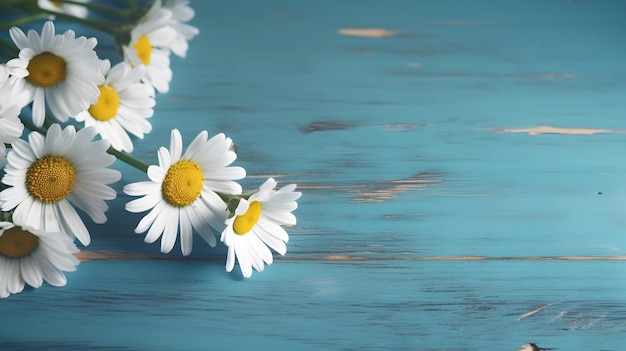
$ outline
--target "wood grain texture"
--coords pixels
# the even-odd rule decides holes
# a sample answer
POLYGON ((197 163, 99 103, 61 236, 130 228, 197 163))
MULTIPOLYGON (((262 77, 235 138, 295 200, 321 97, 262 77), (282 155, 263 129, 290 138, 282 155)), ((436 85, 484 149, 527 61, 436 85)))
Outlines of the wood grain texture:
MULTIPOLYGON (((170 93, 159 96, 151 134, 137 144, 134 156, 154 164, 158 147, 167 144, 171 127, 180 129, 187 143, 202 129, 225 133, 234 140, 239 157, 236 163, 249 171, 243 187, 250 190, 272 175, 282 185, 295 182, 304 193, 297 211, 298 225, 289 229, 288 254, 249 280, 224 272, 225 248, 211 249, 196 237, 192 257, 182 259, 178 245, 170 256, 160 255, 158 242, 150 246, 131 231, 142 216, 124 212, 122 205, 130 199, 122 194, 112 203, 107 224, 90 227, 93 243, 81 254, 84 260, 64 288, 45 287, 0 300, 0 350, 204 350, 208 349, 351 350, 515 350, 528 341, 560 350, 624 350, 626 326, 626 196, 624 139, 626 100, 625 2, 616 0, 444 1, 238 1, 192 1, 201 34, 191 42, 187 59, 172 59, 174 75, 170 93)), ((119 163, 124 175, 116 190, 144 176, 119 163)))

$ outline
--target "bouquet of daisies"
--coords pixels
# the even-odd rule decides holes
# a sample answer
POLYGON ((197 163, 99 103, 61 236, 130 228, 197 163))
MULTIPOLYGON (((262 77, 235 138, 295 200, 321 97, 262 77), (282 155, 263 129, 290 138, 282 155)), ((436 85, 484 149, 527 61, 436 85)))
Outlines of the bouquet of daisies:
POLYGON ((242 167, 232 165, 236 158, 232 140, 221 133, 213 136, 202 130, 186 147, 178 130, 172 129, 168 147, 159 148, 157 164, 148 165, 130 156, 134 142, 153 130, 149 119, 155 114, 155 94, 168 92, 171 79, 170 54, 185 57, 189 42, 200 31, 187 23, 195 15, 187 0, 158 0, 145 4, 127 0, 114 7, 85 0, 3 0, 0 4, 0 30, 8 31, 8 37, 0 40, 0 297, 21 292, 26 284, 38 289, 44 281, 53 286, 66 285, 65 272, 75 270, 78 264, 76 240, 87 247, 91 240, 88 227, 79 213, 96 223, 106 222, 107 200, 116 199, 116 191, 109 186, 121 180, 121 173, 112 167, 117 159, 146 174, 148 180, 124 185, 123 192, 136 198, 126 204, 126 211, 145 214, 134 229, 135 233, 144 234, 147 244, 160 240, 162 253, 169 253, 179 239, 183 256, 192 253, 194 231, 213 248, 217 243, 216 233, 227 247, 226 270, 231 272, 237 261, 244 277, 250 277, 253 269, 261 271, 274 260, 271 249, 284 256, 289 237, 283 227, 296 224, 295 211, 300 194, 294 183, 277 189, 277 182, 270 177, 255 191, 243 193, 238 181, 247 175, 242 167), (116 63, 98 58, 97 39, 77 35, 72 29, 58 34, 54 26, 57 20, 95 29, 115 40, 121 58, 116 63), (42 22, 42 29, 23 31, 19 26, 42 22))

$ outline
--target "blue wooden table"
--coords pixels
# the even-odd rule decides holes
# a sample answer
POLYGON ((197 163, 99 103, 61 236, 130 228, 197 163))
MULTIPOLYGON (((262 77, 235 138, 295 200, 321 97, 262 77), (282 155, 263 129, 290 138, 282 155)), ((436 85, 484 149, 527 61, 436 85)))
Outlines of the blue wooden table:
POLYGON ((295 182, 303 193, 286 255, 249 279, 224 271, 225 247, 212 249, 197 239, 191 257, 183 258, 177 245, 170 255, 159 254, 159 244, 148 245, 132 230, 142 215, 124 212, 123 204, 131 199, 120 192, 124 184, 145 179, 144 175, 119 162, 114 166, 124 172, 105 225, 91 226, 92 244, 83 250, 78 271, 69 274, 67 287, 32 289, 0 301, 0 350, 516 350, 527 341, 564 351, 626 350, 626 101, 626 3, 620 0, 392 1, 235 1, 192 1, 201 34, 191 41, 187 59, 172 58, 174 76, 169 94, 158 95, 153 132, 136 145, 134 156, 154 165, 158 146, 167 145, 171 128, 178 128, 187 142, 202 129, 225 133, 235 141, 239 157, 236 163, 249 171, 243 188, 253 189, 271 175, 282 185, 295 182))

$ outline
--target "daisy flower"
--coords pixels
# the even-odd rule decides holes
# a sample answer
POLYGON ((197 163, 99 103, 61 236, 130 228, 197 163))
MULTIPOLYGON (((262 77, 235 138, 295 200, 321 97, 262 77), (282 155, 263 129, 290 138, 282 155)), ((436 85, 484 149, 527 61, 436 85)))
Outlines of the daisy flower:
POLYGON ((75 117, 78 122, 85 122, 85 126, 94 126, 102 138, 111 142, 112 147, 119 150, 129 152, 133 152, 133 144, 128 134, 129 133, 141 138, 153 128, 147 119, 153 115, 153 108, 155 104, 154 91, 150 85, 139 82, 144 72, 144 66, 139 66, 132 68, 127 62, 120 62, 110 69, 110 62, 105 60, 101 72, 106 77, 104 84, 99 86, 100 94, 97 102, 75 117))
POLYGON ((28 142, 20 139, 14 141, 12 150, 7 154, 7 164, 2 182, 10 187, 0 192, 0 207, 2 211, 14 210, 13 221, 18 225, 48 232, 63 232, 76 237, 86 247, 90 242, 89 233, 85 225, 72 205, 87 213, 95 223, 104 223, 106 219, 105 212, 108 208, 104 200, 114 199, 117 193, 106 185, 117 181, 122 177, 119 171, 105 168, 115 162, 115 157, 106 153, 109 143, 103 140, 92 141, 96 134, 95 128, 86 128, 77 132, 71 125, 62 130, 58 124, 52 124, 45 137, 36 132, 29 133, 28 142))
POLYGON ((259 272, 264 269, 264 262, 269 265, 274 261, 270 248, 282 255, 286 253, 286 243, 289 239, 288 234, 280 225, 296 225, 296 218, 291 212, 297 208, 297 200, 302 193, 294 191, 297 185, 291 184, 274 191, 277 183, 273 178, 269 178, 260 186, 259 190, 247 199, 241 198, 233 216, 225 221, 226 226, 221 235, 221 240, 228 248, 226 271, 231 272, 237 259, 243 276, 247 278, 251 276, 253 268, 259 272))
POLYGON ((75 33, 71 30, 66 31, 63 35, 55 34, 55 28, 52 21, 47 21, 43 26, 41 37, 35 30, 30 30, 27 35, 20 29, 14 26, 10 30, 10 35, 13 41, 20 50, 19 57, 11 60, 7 65, 16 68, 21 68, 25 74, 14 74, 10 79, 16 80, 16 89, 29 92, 29 102, 33 101, 32 114, 33 121, 37 127, 43 125, 46 103, 54 117, 62 122, 88 108, 90 104, 96 103, 99 95, 98 85, 104 83, 104 76, 99 72, 102 62, 93 49, 97 43, 96 38, 75 37, 75 33))
POLYGON ((55 232, 45 232, 23 227, 16 226, 10 222, 0 222, 0 297, 4 298, 22 291, 26 283, 35 288, 41 287, 44 281, 53 286, 64 286, 67 281, 63 272, 75 271, 79 261, 73 254, 79 251, 71 239, 66 234, 55 232))
POLYGON ((4 64, 0 64, 0 85, 3 85, 7 80, 9 76, 10 72, 8 67, 4 64))
POLYGON ((170 68, 169 48, 171 44, 175 39, 177 34, 175 30, 167 24, 172 13, 165 10, 160 12, 160 7, 153 6, 150 11, 156 8, 159 10, 156 15, 149 16, 144 22, 140 22, 130 33, 130 41, 128 46, 123 46, 124 60, 134 66, 143 65, 147 68, 142 80, 150 84, 160 93, 166 93, 169 89, 169 84, 172 78, 172 72, 170 68))
POLYGON ((161 252, 166 253, 171 251, 175 243, 178 230, 180 233, 182 255, 189 255, 192 250, 192 227, 212 248, 217 243, 210 226, 220 232, 223 228, 223 222, 227 214, 226 205, 216 192, 233 193, 241 193, 241 186, 233 180, 245 178, 245 170, 237 166, 229 166, 236 158, 235 152, 231 151, 232 140, 221 133, 209 139, 206 130, 199 133, 182 155, 183 144, 181 134, 175 128, 171 133, 170 148, 161 147, 158 151, 158 165, 151 165, 146 173, 151 180, 129 184, 124 187, 124 193, 133 196, 144 196, 127 203, 125 208, 130 212, 141 212, 151 210, 139 223, 135 230, 138 234, 148 231, 144 241, 151 244, 161 237, 161 252))
MULTIPOLYGON (((88 9, 84 6, 73 4, 66 3, 58 1, 48 0, 38 0, 37 3, 40 8, 48 11, 67 14, 75 17, 82 18, 86 18, 88 13, 88 9)), ((73 0, 77 2, 84 3, 90 2, 89 0, 73 0)))
POLYGON ((6 153, 5 144, 11 144, 22 135, 24 127, 19 117, 22 108, 28 99, 28 94, 24 92, 15 93, 13 84, 6 82, 0 84, 0 167, 3 167, 5 163, 5 155, 6 153))
POLYGON ((172 15, 169 24, 176 32, 176 37, 170 47, 171 51, 176 55, 185 58, 188 47, 188 42, 199 33, 199 29, 186 23, 194 17, 195 13, 193 9, 189 6, 187 0, 171 0, 163 2, 163 7, 171 12, 172 15))

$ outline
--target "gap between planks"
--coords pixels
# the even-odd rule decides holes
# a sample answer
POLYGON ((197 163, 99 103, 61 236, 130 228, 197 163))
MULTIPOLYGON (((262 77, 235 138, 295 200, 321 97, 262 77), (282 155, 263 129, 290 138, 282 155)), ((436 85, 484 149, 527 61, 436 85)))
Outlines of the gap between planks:
MULTIPOLYGON (((561 256, 538 256, 516 257, 478 256, 435 256, 413 257, 373 257, 342 255, 335 254, 315 257, 280 257, 281 261, 291 262, 310 261, 326 261, 330 262, 339 261, 626 261, 626 256, 583 256, 579 255, 561 256)), ((121 260, 135 260, 139 259, 150 260, 180 260, 207 261, 224 260, 224 256, 188 256, 186 257, 142 254, 134 254, 105 251, 86 251, 75 254, 76 257, 82 261, 114 259, 121 260)))

